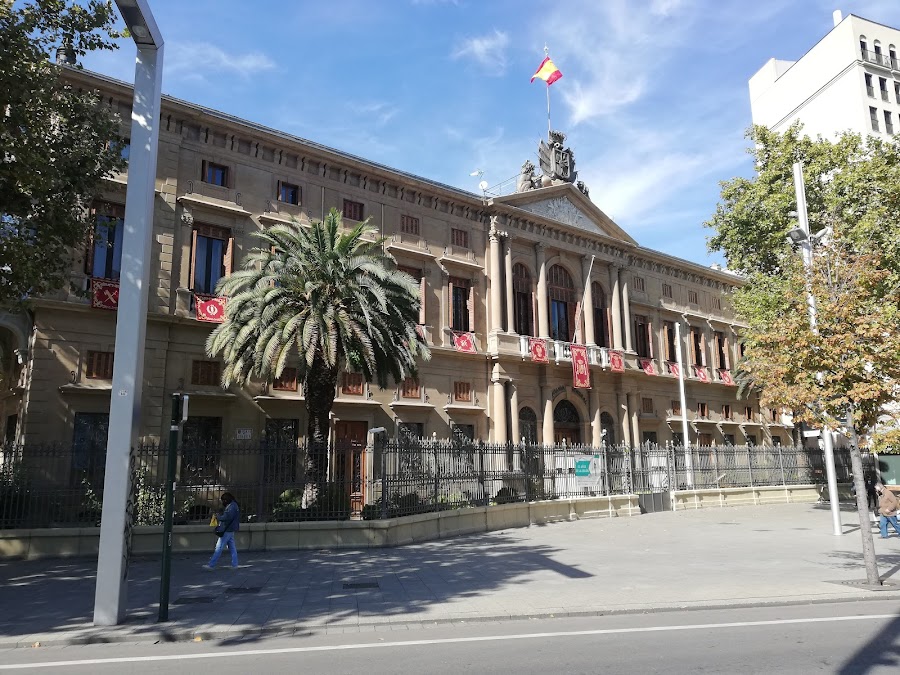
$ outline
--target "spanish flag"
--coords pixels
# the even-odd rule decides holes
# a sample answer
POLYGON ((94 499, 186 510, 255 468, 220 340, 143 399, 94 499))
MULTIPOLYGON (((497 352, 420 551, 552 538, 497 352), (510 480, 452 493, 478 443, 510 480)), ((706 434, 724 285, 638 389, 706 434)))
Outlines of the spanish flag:
POLYGON ((534 76, 530 79, 532 83, 536 77, 546 81, 548 86, 552 84, 562 77, 562 73, 555 65, 548 56, 543 60, 534 76))

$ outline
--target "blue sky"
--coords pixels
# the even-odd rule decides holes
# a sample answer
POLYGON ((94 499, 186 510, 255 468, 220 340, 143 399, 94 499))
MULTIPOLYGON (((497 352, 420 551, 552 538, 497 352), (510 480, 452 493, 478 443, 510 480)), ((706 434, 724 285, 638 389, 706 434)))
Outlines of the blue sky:
MULTIPOLYGON (((476 193, 480 178, 469 174, 479 168, 490 185, 510 190, 525 158, 536 163, 536 143, 546 135, 546 84, 528 81, 543 58, 544 43, 564 76, 551 87, 553 128, 564 131, 576 156, 579 177, 589 185, 592 200, 643 245, 705 265, 722 260, 705 252, 708 230, 701 225, 716 209, 720 180, 752 173, 743 132, 751 124, 747 81, 771 56, 795 61, 831 29, 833 9, 900 27, 900 2, 893 0, 341 0, 149 0, 166 42, 163 92, 476 193)), ((125 41, 118 52, 88 55, 84 66, 124 80, 133 81, 134 47, 125 41)))

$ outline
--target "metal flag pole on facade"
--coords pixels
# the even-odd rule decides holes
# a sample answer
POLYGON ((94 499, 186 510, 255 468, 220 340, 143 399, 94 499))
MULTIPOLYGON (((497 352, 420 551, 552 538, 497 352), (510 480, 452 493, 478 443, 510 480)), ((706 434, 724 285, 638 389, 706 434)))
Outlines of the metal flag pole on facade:
POLYGON ((549 48, 545 45, 544 50, 546 56, 531 79, 532 83, 536 77, 546 82, 546 86, 548 127, 548 139, 551 130, 550 113, 550 98, 549 87, 555 82, 562 77, 562 74, 549 57, 549 48))
POLYGON ((682 424, 683 445, 685 456, 685 464, 686 482, 689 488, 693 486, 693 476, 692 459, 690 447, 689 436, 684 378, 684 366, 682 356, 681 330, 681 321, 675 321, 675 337, 676 357, 679 373, 679 388, 682 424))
POLYGON ((584 343, 586 339, 581 330, 581 316, 585 309, 585 296, 587 292, 590 281, 595 256, 592 254, 586 277, 584 281, 584 287, 581 301, 578 306, 575 318, 575 327, 574 334, 576 343, 584 343))

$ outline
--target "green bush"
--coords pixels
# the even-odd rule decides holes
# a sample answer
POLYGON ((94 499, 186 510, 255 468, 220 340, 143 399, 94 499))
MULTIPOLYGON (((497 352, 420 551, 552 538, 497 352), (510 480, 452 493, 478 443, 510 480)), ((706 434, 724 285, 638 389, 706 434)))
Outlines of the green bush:
POLYGON ((303 490, 293 489, 287 490, 281 493, 273 506, 270 518, 271 522, 287 522, 335 520, 349 520, 351 509, 350 498, 342 485, 326 485, 318 489, 314 498, 307 508, 303 508, 303 490))
POLYGON ((520 501, 518 491, 511 487, 502 487, 497 493, 494 498, 494 502, 499 505, 504 504, 512 503, 520 501))

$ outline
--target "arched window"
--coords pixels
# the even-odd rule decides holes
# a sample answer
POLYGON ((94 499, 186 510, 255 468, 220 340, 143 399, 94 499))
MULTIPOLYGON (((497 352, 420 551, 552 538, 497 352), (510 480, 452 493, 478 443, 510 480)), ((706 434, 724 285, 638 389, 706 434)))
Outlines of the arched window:
POLYGON ((560 444, 572 445, 581 443, 581 419, 577 410, 573 404, 567 400, 562 400, 556 406, 554 410, 554 439, 555 443, 560 444))
POLYGON ((520 335, 532 336, 534 334, 533 327, 533 316, 532 283, 530 274, 526 266, 518 262, 513 268, 514 322, 514 330, 520 335))
POLYGON ((876 40, 874 42, 874 61, 880 65, 885 65, 883 56, 882 55, 882 49, 880 41, 876 40))
POLYGON ((548 276, 548 292, 550 308, 550 335, 553 339, 568 342, 573 341, 575 328, 575 313, 576 295, 573 281, 567 270, 559 265, 555 265, 550 268, 548 276))
POLYGON ((523 407, 519 412, 519 429, 522 439, 525 444, 537 444, 537 417, 535 412, 529 407, 523 407))
POLYGON ((859 42, 861 51, 862 58, 864 61, 869 60, 869 56, 866 37, 862 34, 859 38, 859 42))
POLYGON ((615 431, 615 425, 612 416, 607 412, 602 412, 600 419, 602 433, 602 442, 608 446, 613 446, 616 444, 615 431))
POLYGON ((593 304, 594 320, 595 341, 598 346, 605 347, 610 347, 609 327, 610 325, 609 314, 609 310, 606 295, 601 285, 597 282, 593 282, 591 287, 593 304))

